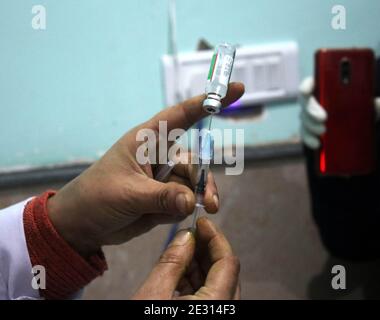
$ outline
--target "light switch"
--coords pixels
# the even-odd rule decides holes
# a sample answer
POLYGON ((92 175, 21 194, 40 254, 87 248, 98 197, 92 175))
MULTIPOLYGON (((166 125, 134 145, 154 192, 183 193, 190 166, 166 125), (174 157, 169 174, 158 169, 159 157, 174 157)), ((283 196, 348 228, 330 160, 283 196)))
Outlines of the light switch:
POLYGON ((263 59, 255 59, 252 64, 252 80, 253 78, 252 88, 254 92, 258 92, 265 91, 267 86, 267 73, 266 69, 265 60, 263 59))
POLYGON ((266 63, 267 87, 268 90, 276 90, 281 88, 281 84, 283 81, 282 77, 281 62, 280 57, 274 56, 266 59, 266 63))
POLYGON ((204 73, 202 72, 195 72, 192 76, 189 84, 187 87, 189 90, 187 96, 183 98, 186 99, 189 97, 195 96, 205 92, 205 84, 204 73))
POLYGON ((231 81, 236 81, 245 83, 248 81, 247 74, 248 71, 246 65, 247 64, 242 61, 237 61, 234 63, 233 70, 231 77, 231 81))

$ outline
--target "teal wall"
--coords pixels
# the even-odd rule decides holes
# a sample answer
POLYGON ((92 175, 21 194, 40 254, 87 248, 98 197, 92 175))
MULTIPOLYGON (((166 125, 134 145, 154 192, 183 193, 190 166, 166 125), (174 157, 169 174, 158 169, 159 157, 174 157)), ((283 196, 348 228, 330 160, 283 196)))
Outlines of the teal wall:
MULTIPOLYGON (((58 164, 97 159, 122 133, 163 109, 163 99, 160 64, 160 56, 168 51, 168 26, 167 1, 161 0, 130 1, 126 0, 66 0, 62 1, 44 0, 0 0, 0 170, 58 164), (37 4, 43 4, 47 10, 47 30, 38 32, 31 27, 31 7, 37 4)), ((339 0, 347 9, 347 31, 334 31, 331 27, 331 8, 338 1, 322 0, 234 0, 178 0, 177 9, 179 51, 193 51, 199 38, 203 37, 214 43, 225 41, 246 45, 291 40, 298 41, 300 48, 300 66, 301 76, 312 74, 312 59, 314 51, 320 46, 368 46, 378 49, 380 41, 380 0, 339 0)), ((270 107, 262 119, 254 122, 244 121, 239 122, 215 121, 214 126, 245 127, 247 144, 261 144, 294 139, 298 132, 298 107, 294 102, 270 107)))

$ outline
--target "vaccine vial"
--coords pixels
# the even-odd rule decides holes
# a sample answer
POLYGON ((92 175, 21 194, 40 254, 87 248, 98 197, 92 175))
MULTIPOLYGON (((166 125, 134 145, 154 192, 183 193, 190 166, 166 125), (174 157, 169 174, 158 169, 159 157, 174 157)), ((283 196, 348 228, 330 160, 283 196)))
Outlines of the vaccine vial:
POLYGON ((235 57, 236 49, 234 46, 224 43, 225 44, 218 45, 212 58, 206 86, 206 92, 207 96, 203 103, 203 107, 209 114, 219 113, 222 107, 221 100, 226 96, 235 57))

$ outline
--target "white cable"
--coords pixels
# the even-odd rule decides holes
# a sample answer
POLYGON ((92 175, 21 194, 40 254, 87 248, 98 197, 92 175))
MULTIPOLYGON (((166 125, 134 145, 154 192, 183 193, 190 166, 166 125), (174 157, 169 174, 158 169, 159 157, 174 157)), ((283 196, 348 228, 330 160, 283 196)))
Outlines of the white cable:
POLYGON ((169 32, 170 54, 172 54, 174 66, 174 72, 175 100, 175 104, 183 100, 179 89, 180 77, 180 67, 178 57, 177 34, 176 11, 176 0, 169 0, 169 32))
POLYGON ((177 53, 177 44, 176 25, 176 0, 169 0, 169 16, 170 40, 169 38, 171 48, 171 52, 168 52, 174 55, 178 54, 177 53))

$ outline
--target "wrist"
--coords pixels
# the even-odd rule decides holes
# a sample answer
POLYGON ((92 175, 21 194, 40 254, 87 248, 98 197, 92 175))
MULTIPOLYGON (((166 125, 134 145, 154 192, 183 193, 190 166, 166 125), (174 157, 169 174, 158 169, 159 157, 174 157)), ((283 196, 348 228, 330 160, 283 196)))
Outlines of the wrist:
POLYGON ((48 212, 48 202, 57 192, 49 190, 29 201, 24 210, 23 219, 25 238, 28 250, 30 261, 32 266, 41 265, 45 267, 47 283, 46 290, 40 290, 40 295, 47 299, 65 299, 73 295, 106 270, 107 266, 103 253, 99 251, 94 254, 87 257, 81 256, 57 231, 50 218, 48 212))
POLYGON ((48 215, 55 229, 68 244, 78 253, 85 258, 87 258, 96 253, 101 249, 101 245, 92 237, 92 234, 88 219, 86 219, 86 212, 82 210, 79 199, 70 190, 72 182, 71 182, 47 200, 47 209, 48 215))

